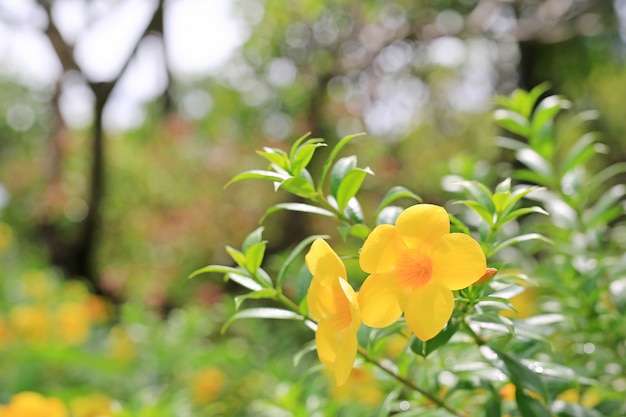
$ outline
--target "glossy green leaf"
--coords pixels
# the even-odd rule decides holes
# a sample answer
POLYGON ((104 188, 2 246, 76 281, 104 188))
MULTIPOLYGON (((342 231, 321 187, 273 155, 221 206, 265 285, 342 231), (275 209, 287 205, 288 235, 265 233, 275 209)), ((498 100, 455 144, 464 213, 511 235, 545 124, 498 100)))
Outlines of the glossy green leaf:
POLYGON ((513 384, 517 387, 517 391, 522 392, 526 390, 534 393, 544 400, 548 398, 548 395, 544 384, 539 375, 534 371, 514 357, 502 351, 491 348, 491 349, 497 356, 500 361, 495 360, 494 364, 502 370, 510 379, 513 384))
POLYGON ((596 140, 595 134, 591 133, 588 133, 584 135, 572 146, 564 157, 560 166, 560 175, 562 176, 574 168, 584 165, 597 153, 593 145, 596 140))
POLYGON ((308 165, 312 158, 317 148, 327 146, 321 139, 311 139, 297 149, 290 162, 291 168, 291 175, 298 176, 303 169, 308 165))
POLYGON ((277 296, 277 291, 273 288, 264 288, 259 290, 240 295, 234 298, 236 310, 239 310, 244 301, 250 299, 273 299, 277 296))
MULTIPOLYGON (((295 141, 294 142, 291 147, 289 153, 289 160, 293 160, 295 156, 296 152, 297 152, 301 145, 311 134, 311 132, 307 132, 295 141)), ((312 139, 315 141, 321 141, 321 139, 312 139)))
POLYGON ((271 319, 305 320, 302 315, 286 310, 275 308, 254 308, 238 311, 226 321, 220 331, 224 333, 231 324, 236 320, 248 318, 271 319))
POLYGON ((549 239, 542 235, 538 233, 530 233, 526 234, 520 235, 506 240, 495 245, 492 250, 492 255, 509 246, 515 245, 524 242, 532 240, 541 240, 547 243, 554 243, 549 239))
POLYGON ((227 252, 231 257, 237 264, 238 265, 244 268, 246 267, 246 259, 244 254, 240 251, 230 246, 226 246, 225 248, 227 252))
POLYGON ((554 177, 554 173, 548 161, 538 153, 534 150, 529 148, 519 150, 516 155, 517 159, 525 165, 530 169, 536 173, 547 179, 546 182, 550 183, 554 177))
POLYGON ((537 206, 531 206, 533 207, 521 208, 513 211, 509 213, 499 221, 503 224, 505 224, 518 218, 524 215, 534 213, 546 215, 549 215, 549 213, 541 207, 537 206))
POLYGON ((209 265, 195 271, 189 275, 189 279, 196 277, 198 275, 206 273, 219 273, 223 274, 236 273, 242 273, 242 270, 232 267, 220 265, 209 265))
POLYGON ((319 238, 323 239, 327 239, 330 237, 326 235, 313 235, 304 239, 300 242, 292 249, 283 263, 277 275, 276 281, 276 285, 280 288, 282 283, 286 277, 287 273, 289 269, 302 253, 315 240, 319 238))
POLYGON ((260 179, 280 182, 287 178, 283 175, 273 171, 261 170, 250 170, 237 175, 227 183, 224 187, 225 188, 236 182, 248 179, 260 179))
POLYGON ((353 196, 349 201, 345 209, 344 210, 344 214, 350 219, 356 223, 360 224, 364 223, 363 211, 359 202, 357 198, 353 196))
POLYGON ((318 187, 318 191, 321 191, 322 188, 327 175, 335 159, 341 150, 351 141, 361 136, 365 135, 365 133, 360 133, 344 137, 338 142, 332 150, 330 156, 326 160, 323 167, 322 172, 319 179, 318 187))
POLYGON ((347 174, 355 168, 357 167, 357 156, 347 156, 349 157, 340 158, 334 165, 330 175, 330 187, 331 195, 336 198, 339 187, 341 183, 347 174))
POLYGON ((540 131, 544 125, 552 123, 558 113, 563 109, 569 107, 569 102, 561 97, 554 95, 543 98, 536 107, 532 115, 531 128, 532 132, 536 133, 540 131))
POLYGON ((262 234, 264 230, 264 226, 260 226, 244 238, 242 245, 242 252, 245 254, 249 248, 253 245, 258 243, 262 241, 262 234))
POLYGON ((366 225, 362 224, 354 224, 356 225, 344 226, 338 228, 338 229, 343 239, 346 240, 348 236, 354 236, 361 240, 365 240, 369 234, 370 230, 366 225))
POLYGON ((518 135, 524 137, 528 137, 530 134, 530 125, 528 120, 520 114, 514 111, 503 109, 499 109, 494 112, 494 119, 497 124, 510 132, 518 135))
POLYGON ((314 186, 311 182, 304 178, 300 177, 291 177, 279 183, 278 188, 289 192, 297 196, 305 198, 310 199, 316 196, 317 192, 314 186))
POLYGON ((477 214, 491 227, 494 223, 495 218, 494 213, 489 211, 485 206, 476 201, 466 200, 456 201, 455 200, 454 204, 461 204, 466 206, 477 214))
POLYGON ((414 200, 418 202, 422 202, 422 200, 419 196, 408 189, 404 187, 400 186, 394 186, 385 194, 374 214, 375 219, 383 209, 388 206, 393 202, 397 200, 402 198, 406 198, 414 200))
POLYGON ((248 289, 252 291, 258 291, 264 288, 260 284, 249 276, 245 275, 241 272, 237 273, 230 273, 225 276, 225 280, 231 280, 248 289))
POLYGON ((245 254, 245 266, 247 270, 254 274, 261 265, 263 261, 266 247, 268 241, 262 241, 257 243, 256 243, 249 247, 245 254))
POLYGON ((593 206, 583 214, 583 219, 589 228, 596 227, 600 225, 605 225, 610 221, 618 217, 624 213, 624 208, 619 205, 620 202, 626 194, 626 186, 623 184, 618 184, 604 192, 593 206))
POLYGON ((261 220, 261 223, 268 215, 278 211, 283 210, 287 210, 308 213, 321 215, 327 217, 335 217, 334 213, 328 210, 315 206, 307 204, 301 203, 279 203, 269 208, 264 214, 261 220))
POLYGON ((256 153, 261 156, 268 160, 268 161, 286 171, 288 170, 289 166, 289 162, 287 156, 284 151, 274 148, 264 147, 262 151, 257 151, 256 153))
POLYGON ((348 203, 358 192, 367 174, 373 175, 373 172, 368 168, 355 168, 348 172, 342 180, 337 190, 336 198, 339 210, 343 211, 347 207, 348 203))
POLYGON ((529 394, 525 393, 523 389, 516 385, 516 401, 517 405, 522 417, 552 417, 552 413, 548 410, 544 404, 530 396, 529 394))
POLYGON ((511 178, 507 178, 504 180, 496 186, 495 192, 498 193, 510 193, 511 191, 511 178))
POLYGON ((492 200, 492 194, 489 189, 479 182, 475 181, 463 181, 459 183, 471 196, 474 200, 482 206, 489 212, 493 213, 495 210, 492 200))

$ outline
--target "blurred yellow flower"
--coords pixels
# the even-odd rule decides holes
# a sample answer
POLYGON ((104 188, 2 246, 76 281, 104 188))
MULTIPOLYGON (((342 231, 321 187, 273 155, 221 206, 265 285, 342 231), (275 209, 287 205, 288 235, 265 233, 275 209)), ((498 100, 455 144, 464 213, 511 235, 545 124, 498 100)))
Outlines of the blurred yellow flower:
POLYGON ((449 216, 443 207, 426 204, 419 204, 408 208, 399 215, 395 225, 378 225, 365 241, 360 254, 360 267, 370 274, 363 283, 358 296, 363 322, 371 327, 386 327, 399 319, 403 312, 408 325, 417 337, 425 342, 439 333, 451 317, 454 307, 453 290, 463 289, 473 284, 486 273, 486 260, 478 242, 469 236, 461 233, 450 233, 449 216))
POLYGON ((0 406, 0 417, 68 417, 67 410, 62 401, 54 397, 48 398, 44 397, 40 394, 33 392, 22 392, 13 396, 10 403, 5 406, 0 406))
POLYGON ((107 395, 100 393, 95 393, 73 399, 70 403, 70 410, 73 417, 111 417, 115 416, 114 407, 114 402, 107 395))
POLYGON ((213 401, 220 393, 226 380, 226 375, 220 369, 213 367, 206 367, 197 372, 193 377, 191 384, 191 398, 195 405, 204 405, 213 401))
POLYGON ((51 323, 50 313, 47 308, 43 306, 27 305, 19 305, 12 308, 8 317, 10 325, 15 334, 21 339, 27 342, 34 343, 43 343, 48 341, 50 333, 51 323))
POLYGON ((6 344, 6 343, 12 339, 12 333, 5 320, 3 317, 0 317, 0 348, 6 344))
POLYGON ((95 295, 89 295, 85 300, 85 305, 88 310, 89 316, 91 321, 95 323, 103 323, 107 321, 110 315, 110 306, 102 297, 95 295))
POLYGON ((381 383, 373 374, 369 369, 363 368, 354 368, 345 384, 338 387, 334 387, 331 393, 333 397, 341 401, 350 403, 357 402, 366 405, 376 406, 380 405, 383 400, 384 394, 381 387, 381 383))
POLYGON ((315 240, 305 258, 308 267, 313 276, 307 295, 307 300, 310 316, 319 322, 315 337, 318 356, 323 365, 331 371, 338 386, 346 382, 350 374, 355 359, 358 345, 357 334, 361 322, 359 308, 356 294, 348 282, 345 266, 339 257, 323 239, 315 240))
POLYGON ((57 330, 62 340, 67 343, 73 345, 77 345, 83 343, 89 338, 91 325, 90 320, 89 311, 85 305, 74 302, 66 302, 61 304, 56 313, 57 330))

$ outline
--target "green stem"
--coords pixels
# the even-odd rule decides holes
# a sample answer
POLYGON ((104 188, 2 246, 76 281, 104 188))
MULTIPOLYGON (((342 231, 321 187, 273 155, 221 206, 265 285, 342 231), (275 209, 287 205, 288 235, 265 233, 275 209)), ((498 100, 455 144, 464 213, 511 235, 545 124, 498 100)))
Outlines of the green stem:
POLYGON ((459 411, 454 408, 446 402, 423 388, 420 387, 408 379, 397 373, 370 356, 368 352, 363 347, 359 346, 358 349, 358 353, 368 362, 372 364, 402 384, 414 391, 419 393, 440 407, 445 409, 452 414, 458 417, 466 417, 466 414, 459 411))

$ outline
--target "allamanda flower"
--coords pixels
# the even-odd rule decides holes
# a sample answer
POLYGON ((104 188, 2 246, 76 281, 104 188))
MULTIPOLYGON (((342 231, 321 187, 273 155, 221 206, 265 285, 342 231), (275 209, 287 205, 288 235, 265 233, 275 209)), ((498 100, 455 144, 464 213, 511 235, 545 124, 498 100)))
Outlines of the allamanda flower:
POLYGON ((324 239, 315 240, 305 258, 308 267, 313 276, 307 295, 307 300, 310 316, 316 320, 318 325, 315 337, 317 350, 320 361, 334 376, 337 386, 343 385, 347 380, 351 372, 355 358, 358 344, 356 335, 361 323, 359 308, 356 293, 347 281, 345 265, 324 239))
POLYGON ((403 313, 408 325, 418 338, 424 341, 431 339, 440 332, 451 317, 454 307, 453 291, 467 287, 477 281, 486 272, 486 259, 478 243, 468 235, 450 232, 449 218, 445 209, 436 205, 420 204, 405 209, 398 217, 395 225, 379 225, 368 236, 361 250, 359 259, 361 268, 369 274, 359 292, 358 299, 363 322, 370 327, 385 327, 397 321, 403 313))

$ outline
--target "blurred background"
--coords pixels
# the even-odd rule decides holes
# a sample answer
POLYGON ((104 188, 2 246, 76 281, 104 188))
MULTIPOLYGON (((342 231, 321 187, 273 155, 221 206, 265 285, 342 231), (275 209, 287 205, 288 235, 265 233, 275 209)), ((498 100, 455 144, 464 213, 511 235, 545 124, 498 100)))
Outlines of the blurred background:
MULTIPOLYGON (((346 134, 368 133, 347 151, 358 153, 361 166, 371 166, 376 175, 366 181, 364 207, 367 213, 391 185, 405 185, 429 202, 441 204, 451 197, 445 176, 458 175, 492 184, 512 169, 493 142, 498 133, 490 121, 494 95, 549 82, 550 92, 567 96, 575 110, 598 109, 600 117, 594 122, 610 149, 606 163, 624 160, 626 151, 623 97, 626 90, 626 1, 556 0, 291 1, 259 0, 0 0, 0 344, 2 353, 0 400, 6 402, 16 391, 35 390, 69 399, 104 391, 137 416, 166 397, 173 415, 181 415, 195 394, 207 415, 237 414, 237 402, 206 406, 211 395, 263 398, 262 391, 296 403, 280 380, 297 380, 298 370, 275 357, 277 351, 293 354, 311 334, 282 328, 285 337, 266 339, 267 325, 239 326, 222 338, 218 328, 233 308, 230 298, 237 292, 214 276, 187 281, 189 273, 207 264, 229 264, 224 245, 239 246, 242 238, 254 229, 267 206, 287 197, 255 182, 236 184, 224 191, 224 183, 241 171, 265 166, 254 150, 267 146, 286 148, 307 131, 332 143, 346 134), (265 375, 253 370, 260 364, 270 368, 277 368, 265 375), (125 372, 134 376, 107 390, 125 372), (192 352, 180 359, 180 349, 192 352)), ((265 223, 270 254, 277 257, 304 236, 320 232, 312 218, 287 213, 271 215, 265 223)))

